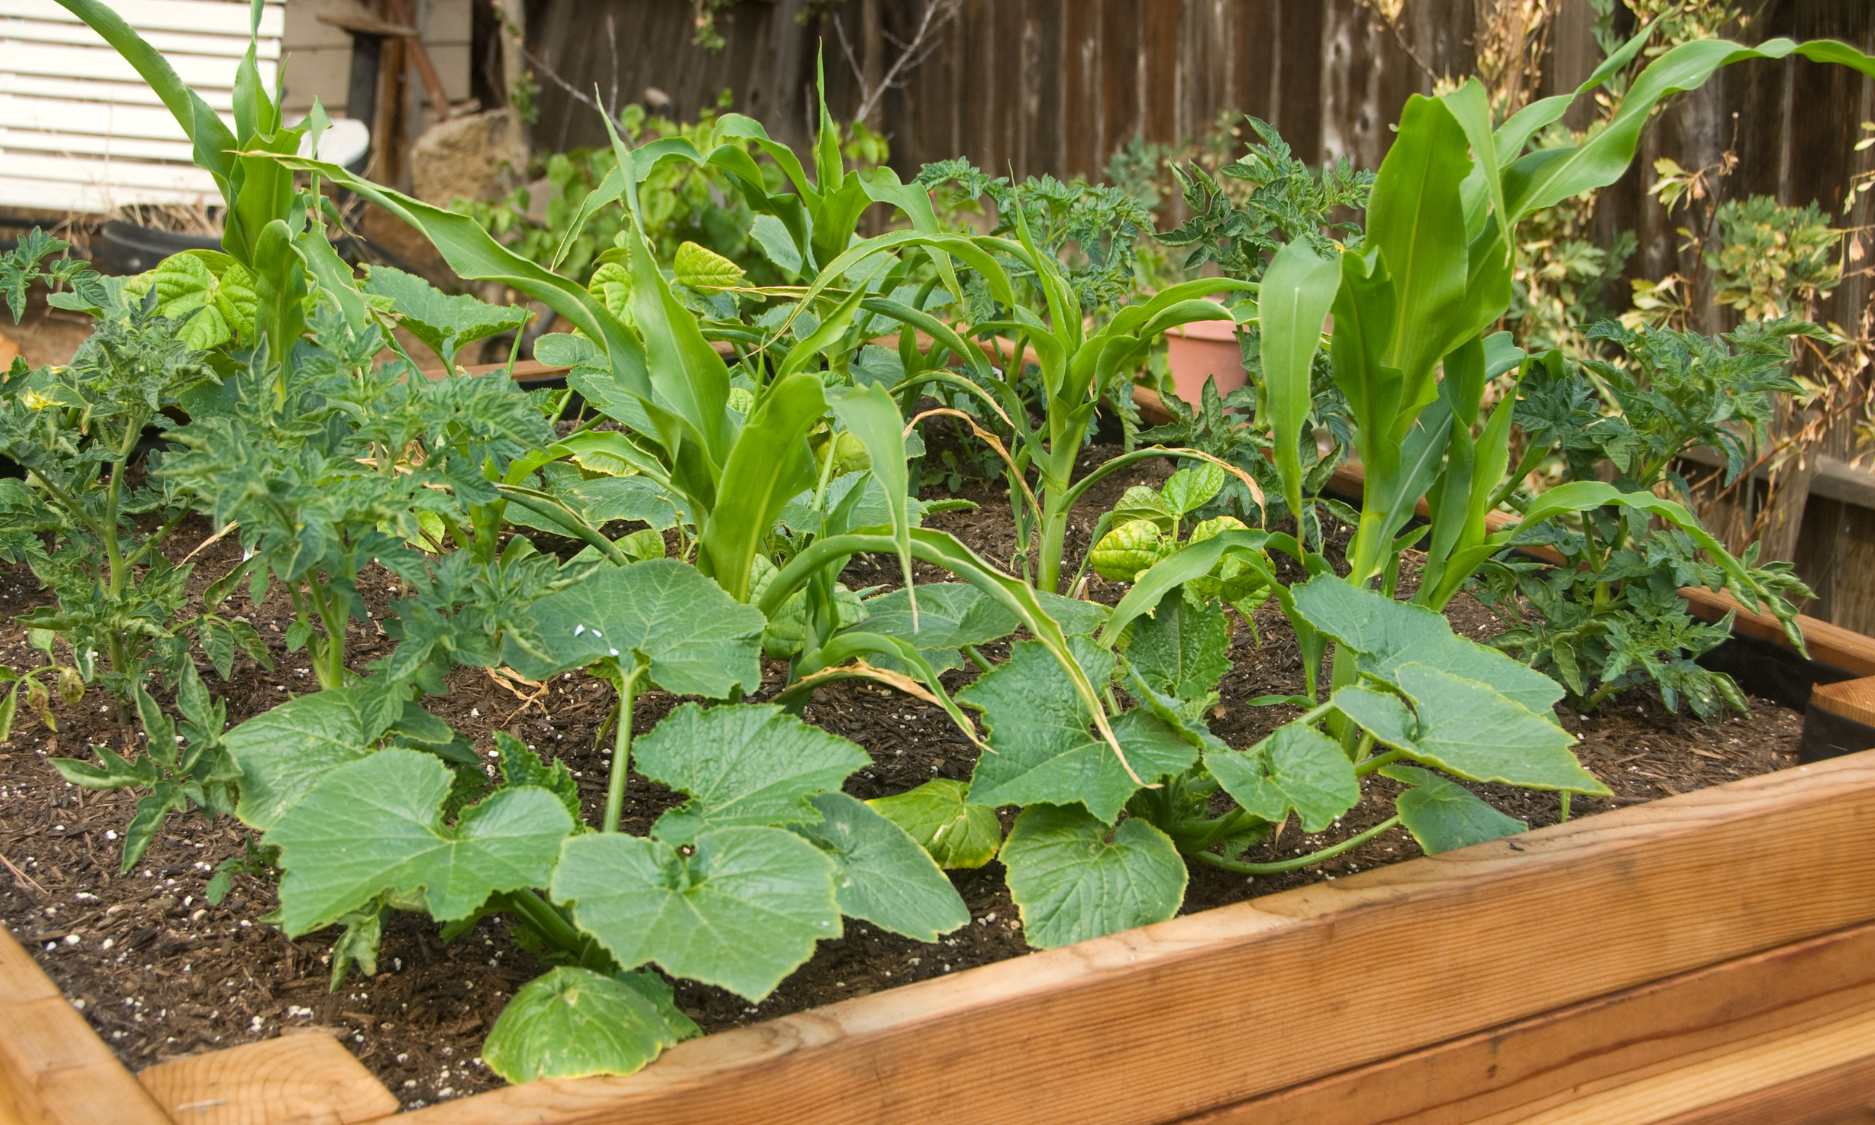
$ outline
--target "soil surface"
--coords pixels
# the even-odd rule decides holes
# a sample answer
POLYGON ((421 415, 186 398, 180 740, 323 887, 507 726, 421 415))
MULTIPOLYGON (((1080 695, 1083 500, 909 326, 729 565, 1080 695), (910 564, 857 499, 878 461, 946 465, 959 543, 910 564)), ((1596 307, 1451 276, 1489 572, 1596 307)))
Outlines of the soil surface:
MULTIPOLYGON (((120 724, 108 700, 95 690, 76 704, 57 704, 58 730, 46 731, 22 708, 12 740, 0 753, 0 917, 131 1068, 307 1028, 336 1035, 410 1108, 498 1085, 477 1057, 483 1038, 512 992, 542 968, 492 920, 447 946, 427 918, 399 914, 387 919, 377 974, 329 990, 330 932, 292 941, 262 920, 276 905, 270 880, 242 875, 218 907, 203 897, 211 872, 251 839, 238 823, 192 816, 173 819, 134 872, 119 874, 120 834, 133 814, 134 794, 86 792, 61 781, 46 758, 84 755, 91 744, 133 749, 140 735, 120 724)), ((1615 790, 1613 799, 1576 801, 1578 816, 1715 785, 1794 764, 1801 715, 1755 697, 1749 715, 1704 725, 1635 694, 1588 716, 1561 711, 1583 764, 1615 790)), ((974 921, 936 944, 924 945, 853 922, 760 1006, 710 987, 679 985, 679 1002, 708 1030, 729 1027, 1018 955, 1027 950, 998 864, 954 875, 974 921)), ((603 798, 607 754, 597 743, 611 703, 610 690, 589 677, 561 676, 536 698, 523 698, 484 672, 462 670, 429 706, 485 751, 503 728, 570 764, 595 821, 603 798)), ((846 786, 861 798, 898 792, 934 777, 968 778, 976 753, 937 708, 870 684, 849 681, 822 688, 806 711, 807 719, 866 746, 875 760, 846 786)), ((1292 708, 1251 708, 1248 699, 1302 690, 1302 659, 1277 608, 1267 604, 1256 617, 1260 643, 1239 622, 1214 730, 1231 745, 1247 746, 1295 714, 1292 708)), ((272 648, 272 668, 240 667, 221 692, 236 723, 314 685, 303 654, 284 651, 288 613, 280 600, 253 605, 236 593, 228 608, 253 620, 272 648)), ((1194 866, 1186 912, 1367 869, 1418 854, 1411 837, 1397 828, 1316 868, 1255 880, 1194 866)), ((1005 565, 1014 547, 1006 500, 1000 490, 973 487, 963 494, 981 507, 930 519, 1005 565)), ((1392 815, 1390 782, 1380 778, 1337 826, 1317 838, 1291 830, 1247 859, 1261 862, 1314 850, 1392 815)), ((1083 507, 1069 543, 1070 558, 1084 551, 1093 520, 1128 483, 1163 478, 1163 467, 1104 483, 1083 507)), ((1480 786, 1494 805, 1539 827, 1559 818, 1555 797, 1480 786)), ((0 611, 8 621, 44 599, 24 569, 0 569, 0 611)), ((675 797, 634 775, 625 820, 641 832, 675 797)), ((1501 627, 1486 606, 1461 597, 1449 613, 1457 629, 1482 640, 1501 627)), ((197 589, 239 562, 232 538, 206 547, 194 560, 197 589)), ((862 559, 845 576, 853 587, 892 584, 896 564, 862 559)), ((355 665, 380 656, 390 645, 369 621, 349 638, 355 665)), ((0 663, 19 669, 34 662, 20 629, 10 625, 0 637, 0 663)), ((652 692, 636 705, 635 730, 649 730, 675 701, 652 692)), ((378 574, 364 591, 375 615, 396 595, 396 580, 378 574)), ((185 526, 172 545, 178 557, 208 537, 205 526, 185 526)), ((1094 581, 1092 596, 1114 601, 1121 589, 1094 581)), ((779 665, 769 668, 768 690, 782 683, 779 665)), ((944 577, 921 568, 920 581, 944 577)))

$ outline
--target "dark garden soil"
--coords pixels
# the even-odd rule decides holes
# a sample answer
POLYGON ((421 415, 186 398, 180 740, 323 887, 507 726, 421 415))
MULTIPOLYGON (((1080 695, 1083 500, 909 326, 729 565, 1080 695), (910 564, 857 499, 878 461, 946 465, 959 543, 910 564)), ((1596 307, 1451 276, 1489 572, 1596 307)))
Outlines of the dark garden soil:
MULTIPOLYGON (((80 791, 57 778, 46 757, 85 754, 88 745, 134 746, 134 737, 95 690, 78 704, 57 706, 58 732, 46 732, 22 709, 12 740, 0 755, 0 917, 129 1066, 137 1069, 166 1059, 301 1030, 335 1034, 410 1107, 498 1085, 478 1059, 481 1041, 511 993, 542 968, 492 920, 448 946, 427 918, 400 914, 387 922, 377 974, 328 990, 330 933, 290 941, 261 919, 276 906, 270 881, 243 875, 219 907, 203 898, 210 873, 251 838, 238 824, 194 816, 172 820, 135 872, 119 874, 120 833, 130 818, 134 795, 80 791)), ((1584 764, 1615 791, 1613 799, 1577 801, 1581 816, 1760 774, 1794 763, 1801 715, 1755 697, 1750 715, 1708 724, 1669 714, 1638 694, 1587 717, 1561 711, 1584 764)), ((754 1021, 1022 954, 1019 920, 995 863, 954 877, 974 921, 935 945, 923 945, 854 923, 759 1007, 707 986, 680 985, 680 1003, 708 1030, 754 1021)), ((594 820, 603 797, 606 755, 596 744, 611 703, 609 689, 586 677, 559 677, 537 698, 524 699, 482 671, 454 675, 449 695, 428 704, 485 752, 495 730, 506 729, 573 768, 594 820)), ((875 762, 846 786, 860 798, 897 792, 934 777, 967 778, 975 753, 937 708, 869 684, 848 682, 824 687, 807 709, 807 719, 867 746, 875 762)), ((1249 707, 1251 697, 1301 691, 1301 657, 1275 606, 1258 613, 1259 645, 1240 622, 1214 730, 1232 745, 1247 746, 1294 714, 1293 709, 1249 707)), ((273 668, 242 667, 221 690, 235 723, 314 685, 302 653, 285 653, 286 610, 274 599, 255 607, 238 594, 229 609, 253 619, 274 652, 273 668)), ((1197 866, 1185 901, 1188 912, 1370 868, 1418 854, 1411 838, 1398 828, 1311 870, 1255 881, 1197 866)), ((992 561, 1007 564, 1014 543, 1002 492, 971 488, 979 510, 938 515, 928 522, 957 534, 992 561)), ((1390 783, 1381 779, 1335 829, 1317 838, 1291 830, 1248 859, 1269 860, 1314 850, 1392 815, 1390 783)), ((1483 786, 1494 805, 1537 826, 1557 821, 1555 798, 1483 786)), ((1068 549, 1078 559, 1094 518, 1130 482, 1162 478, 1161 467, 1107 482, 1083 507, 1068 549)), ((42 599, 29 573, 0 569, 0 611, 10 620, 42 599)), ((641 832, 675 798, 634 776, 626 827, 641 832)), ((1489 608, 1461 598, 1449 614, 1459 631, 1483 639, 1498 628, 1489 608)), ((231 539, 207 547, 195 560, 198 587, 239 561, 231 539)), ((351 637, 355 664, 380 656, 390 644, 369 622, 351 637)), ((844 579, 854 587, 891 584, 893 565, 863 560, 844 579)), ((20 629, 0 636, 0 662, 18 668, 33 662, 20 629)), ((636 730, 650 729, 673 702, 652 693, 637 704, 636 730)), ((387 574, 365 593, 376 615, 395 597, 387 574)), ((199 525, 178 535, 180 554, 206 537, 199 525)), ((1093 596, 1113 601, 1120 589, 1096 581, 1093 596)), ((778 687, 784 669, 772 666, 768 688, 778 687)))

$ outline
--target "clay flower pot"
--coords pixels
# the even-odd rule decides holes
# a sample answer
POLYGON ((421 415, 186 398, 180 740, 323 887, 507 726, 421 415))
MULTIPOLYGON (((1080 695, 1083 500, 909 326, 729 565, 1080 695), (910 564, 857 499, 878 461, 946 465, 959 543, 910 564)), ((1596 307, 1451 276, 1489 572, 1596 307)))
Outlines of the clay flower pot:
POLYGON ((1225 396, 1246 383, 1246 372, 1241 359, 1235 323, 1227 319, 1194 321, 1166 331, 1168 364, 1177 396, 1196 408, 1201 402, 1203 386, 1208 378, 1214 381, 1220 396, 1225 396))

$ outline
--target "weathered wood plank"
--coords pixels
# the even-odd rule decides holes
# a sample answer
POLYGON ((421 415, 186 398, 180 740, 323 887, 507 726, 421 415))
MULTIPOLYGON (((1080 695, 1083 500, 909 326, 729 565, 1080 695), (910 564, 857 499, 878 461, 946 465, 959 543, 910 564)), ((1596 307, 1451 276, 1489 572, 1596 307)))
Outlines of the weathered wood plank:
MULTIPOLYGON (((1841 1019, 1862 1019, 1875 1009, 1875 926, 1864 925, 1681 975, 1347 1071, 1193 1118, 1193 1124, 1356 1125, 1373 1122, 1518 1120, 1567 1105, 1589 1092, 1656 1080, 1658 1072, 1789 1035, 1808 1035, 1841 1019)), ((1752 1090, 1779 1085, 1785 1076, 1765 1070, 1752 1090)))
POLYGON ((1063 22, 1064 91, 1065 95, 1062 128, 1065 164, 1062 171, 1091 167, 1099 159, 1104 113, 1100 80, 1102 41, 1099 31, 1101 0, 1077 0, 1067 6, 1063 22))
POLYGON ((1021 1119, 1043 1105, 1055 1116, 1093 1123, 1166 1119, 1207 1109, 1619 990, 1862 923, 1875 918, 1875 865, 1839 862, 1875 846, 1875 755, 1863 754, 1610 813, 1462 851, 1413 861, 907 987, 681 1045, 632 1079, 542 1083, 493 1092, 412 1115, 411 1122, 503 1122, 545 1116, 568 1123, 635 1117, 676 1123, 733 1120, 853 1122, 1021 1119), (1412 971, 1361 971, 1374 950, 1412 971))
POLYGON ((0 1029, 0 1120, 19 1125, 167 1125, 169 1119, 19 944, 0 926, 0 1029))
POLYGON ((138 1081, 179 1125, 348 1125, 396 1113, 400 1102, 332 1035, 306 1031, 155 1064, 139 1073, 138 1081))

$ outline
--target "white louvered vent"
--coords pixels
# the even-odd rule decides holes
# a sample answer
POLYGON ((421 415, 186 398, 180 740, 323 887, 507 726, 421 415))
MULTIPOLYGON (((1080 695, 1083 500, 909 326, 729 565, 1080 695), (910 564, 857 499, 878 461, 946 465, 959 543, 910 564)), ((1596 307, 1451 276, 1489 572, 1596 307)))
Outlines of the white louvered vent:
MULTIPOLYGON (((219 198, 210 176, 192 166, 190 146, 180 126, 132 68, 88 27, 52 0, 0 0, 0 205, 70 212, 102 212, 135 203, 211 203, 219 198)), ((248 41, 250 6, 247 0, 115 0, 116 11, 167 57, 174 69, 231 123, 232 85, 248 41)), ((262 80, 271 90, 282 46, 285 0, 268 0, 257 45, 262 80)))

